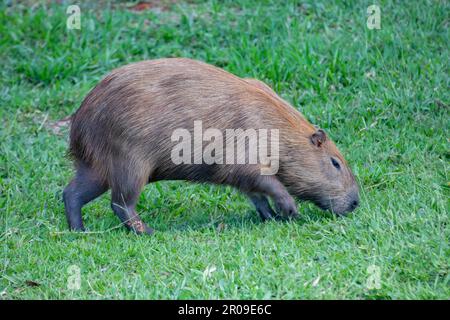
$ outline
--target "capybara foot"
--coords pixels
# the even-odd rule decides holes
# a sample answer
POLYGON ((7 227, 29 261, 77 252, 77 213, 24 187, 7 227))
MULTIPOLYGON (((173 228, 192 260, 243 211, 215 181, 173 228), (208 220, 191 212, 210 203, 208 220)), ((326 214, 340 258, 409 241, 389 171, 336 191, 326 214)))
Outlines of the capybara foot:
POLYGON ((136 221, 130 221, 126 223, 125 224, 126 228, 131 231, 139 235, 143 234, 152 235, 154 232, 154 230, 148 226, 142 221, 138 220, 134 220, 136 221))
POLYGON ((249 194, 249 196, 262 220, 263 221, 268 221, 273 220, 276 216, 277 215, 273 210, 271 207, 269 202, 266 196, 261 194, 249 194))
POLYGON ((297 206, 293 198, 289 196, 290 197, 283 197, 276 200, 275 199, 275 204, 278 215, 284 218, 294 219, 299 217, 297 206))

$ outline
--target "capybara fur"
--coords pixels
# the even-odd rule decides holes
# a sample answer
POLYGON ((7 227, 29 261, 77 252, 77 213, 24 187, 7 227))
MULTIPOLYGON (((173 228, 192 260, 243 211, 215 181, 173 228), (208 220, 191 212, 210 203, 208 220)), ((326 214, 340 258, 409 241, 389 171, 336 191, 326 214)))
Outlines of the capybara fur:
MULTIPOLYGON (((137 200, 143 187, 148 183, 160 180, 184 180, 233 186, 249 196, 261 218, 297 217, 297 206, 292 196, 302 200, 311 201, 324 210, 328 209, 339 215, 352 211, 358 206, 359 194, 357 183, 347 163, 335 145, 321 129, 317 129, 306 120, 303 115, 278 96, 269 86, 255 79, 242 79, 221 69, 198 61, 181 58, 171 58, 146 61, 130 64, 114 70, 101 81, 87 96, 80 107, 72 117, 70 135, 70 154, 74 161, 76 172, 75 176, 65 189, 63 195, 69 227, 73 230, 84 230, 81 213, 82 206, 111 189, 113 210, 127 228, 136 232, 150 234, 154 231, 142 221, 135 210, 137 200), (277 129, 279 138, 278 169, 274 174, 261 174, 267 163, 185 163, 175 164, 171 159, 171 153, 177 142, 171 138, 175 129, 182 128, 193 134, 194 121, 201 121, 203 129, 214 128, 224 132, 228 129, 277 129), (273 201, 275 211, 269 201, 270 197, 273 201)), ((245 151, 249 152, 249 143, 245 142, 245 151)), ((193 156, 200 151, 194 145, 193 156)))

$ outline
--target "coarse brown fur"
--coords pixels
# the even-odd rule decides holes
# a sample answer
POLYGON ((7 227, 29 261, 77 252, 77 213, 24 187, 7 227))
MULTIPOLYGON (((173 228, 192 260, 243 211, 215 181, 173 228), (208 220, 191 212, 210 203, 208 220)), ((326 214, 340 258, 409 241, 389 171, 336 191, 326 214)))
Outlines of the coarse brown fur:
POLYGON ((138 62, 114 70, 89 93, 72 119, 70 135, 70 151, 78 173, 65 190, 64 197, 66 212, 70 227, 75 230, 84 229, 81 218, 81 206, 111 188, 112 190, 112 208, 126 226, 139 233, 152 233, 151 229, 142 222, 135 211, 135 205, 141 189, 149 182, 160 180, 185 180, 230 185, 248 194, 263 219, 267 219, 277 215, 268 204, 267 197, 272 197, 279 213, 284 216, 296 216, 297 207, 290 194, 302 199, 312 201, 322 208, 344 213, 352 210, 358 205, 358 187, 346 162, 334 144, 322 130, 318 130, 267 85, 255 79, 242 79, 214 66, 188 59, 174 58, 138 62), (262 176, 260 164, 185 164, 175 165, 171 160, 171 151, 174 145, 170 136, 176 128, 185 128, 192 132, 194 121, 202 121, 203 128, 232 129, 279 129, 279 172, 272 176, 262 176), (339 163, 340 169, 333 166, 331 159, 339 163))

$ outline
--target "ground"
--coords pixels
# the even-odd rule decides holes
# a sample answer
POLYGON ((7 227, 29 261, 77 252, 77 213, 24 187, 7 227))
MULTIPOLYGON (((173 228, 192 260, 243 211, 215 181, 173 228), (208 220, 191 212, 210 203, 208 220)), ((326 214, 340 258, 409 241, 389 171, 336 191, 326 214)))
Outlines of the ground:
POLYGON ((449 130, 448 23, 449 2, 443 1, 375 2, 381 10, 381 29, 368 29, 367 8, 373 2, 355 1, 345 4, 338 1, 192 1, 185 3, 161 0, 135 6, 138 2, 81 2, 81 30, 66 29, 67 2, 3 2, 0 6, 0 114, 2 121, 0 128, 0 299, 111 298, 179 298, 384 299, 449 298, 449 130), (254 77, 265 81, 316 125, 326 130, 350 163, 361 187, 361 207, 346 218, 338 218, 307 203, 299 203, 300 221, 262 223, 246 198, 233 189, 177 182, 158 182, 147 186, 140 198, 138 209, 144 221, 157 230, 154 236, 136 236, 122 228, 110 209, 108 193, 84 208, 84 219, 89 233, 68 232, 61 195, 74 171, 66 154, 68 138, 67 117, 78 108, 84 96, 109 70, 133 61, 163 57, 182 57, 204 60, 242 77, 254 77))

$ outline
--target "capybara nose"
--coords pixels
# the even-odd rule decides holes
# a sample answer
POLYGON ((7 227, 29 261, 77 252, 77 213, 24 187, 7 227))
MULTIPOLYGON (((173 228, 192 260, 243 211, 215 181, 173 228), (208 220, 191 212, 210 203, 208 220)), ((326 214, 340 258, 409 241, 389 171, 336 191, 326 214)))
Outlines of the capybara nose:
POLYGON ((357 208, 359 204, 359 202, 356 198, 356 200, 354 200, 350 203, 349 207, 348 212, 350 212, 357 208))

